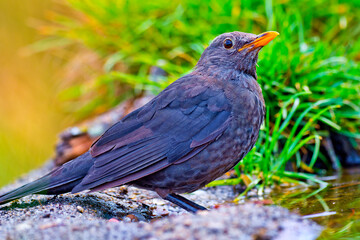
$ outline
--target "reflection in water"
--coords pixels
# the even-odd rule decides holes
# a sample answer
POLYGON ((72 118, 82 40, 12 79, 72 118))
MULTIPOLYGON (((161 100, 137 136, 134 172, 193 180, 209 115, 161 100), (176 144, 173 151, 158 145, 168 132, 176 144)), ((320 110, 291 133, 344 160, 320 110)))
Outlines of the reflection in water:
POLYGON ((327 177, 327 182, 331 184, 327 189, 312 197, 304 199, 313 189, 306 189, 297 187, 293 188, 280 188, 273 191, 269 197, 273 199, 274 203, 278 204, 313 220, 326 227, 326 229, 321 236, 320 239, 334 239, 345 238, 349 239, 360 238, 360 168, 355 168, 346 170, 337 176, 333 177, 327 177))

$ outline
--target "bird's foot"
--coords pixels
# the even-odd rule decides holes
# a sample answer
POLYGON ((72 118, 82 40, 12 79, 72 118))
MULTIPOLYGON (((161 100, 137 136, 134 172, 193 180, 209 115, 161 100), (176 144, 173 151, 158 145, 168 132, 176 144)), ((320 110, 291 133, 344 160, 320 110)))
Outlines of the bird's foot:
POLYGON ((204 207, 193 202, 179 195, 175 194, 172 193, 165 196, 164 199, 169 201, 188 211, 192 213, 195 213, 200 210, 209 210, 204 207))

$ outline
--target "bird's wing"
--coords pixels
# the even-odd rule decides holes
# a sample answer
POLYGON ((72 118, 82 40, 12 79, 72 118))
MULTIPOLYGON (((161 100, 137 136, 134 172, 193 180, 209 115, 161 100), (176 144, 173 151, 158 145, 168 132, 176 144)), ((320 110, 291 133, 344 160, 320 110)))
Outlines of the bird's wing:
POLYGON ((171 85, 150 102, 141 108, 131 113, 104 133, 93 145, 90 150, 93 157, 95 157, 94 165, 78 187, 74 187, 73 193, 87 189, 96 189, 119 185, 135 180, 160 170, 172 164, 176 164, 187 160, 203 150, 207 145, 221 136, 231 120, 231 112, 230 105, 222 90, 215 90, 208 86, 197 83, 195 78, 187 83, 187 80, 176 82, 171 85))

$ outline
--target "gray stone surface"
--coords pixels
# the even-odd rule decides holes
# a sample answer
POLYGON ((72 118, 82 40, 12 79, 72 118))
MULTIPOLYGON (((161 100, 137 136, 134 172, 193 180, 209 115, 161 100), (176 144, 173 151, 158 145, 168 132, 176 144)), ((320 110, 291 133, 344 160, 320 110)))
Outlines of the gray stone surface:
MULTIPOLYGON (((289 212, 284 208, 251 204, 235 205, 232 201, 236 195, 232 187, 226 186, 199 190, 185 196, 212 210, 201 212, 195 215, 187 213, 178 207, 158 197, 155 193, 129 186, 123 186, 96 193, 65 194, 57 197, 47 196, 29 196, 0 207, 0 239, 105 239, 293 239, 315 239, 320 233, 322 228, 310 220, 304 220, 299 216, 289 212)), ((25 177, 20 179, 15 183, 0 190, 0 193, 7 191, 34 179, 42 175, 51 168, 51 164, 47 164, 44 168, 34 171, 25 177)))

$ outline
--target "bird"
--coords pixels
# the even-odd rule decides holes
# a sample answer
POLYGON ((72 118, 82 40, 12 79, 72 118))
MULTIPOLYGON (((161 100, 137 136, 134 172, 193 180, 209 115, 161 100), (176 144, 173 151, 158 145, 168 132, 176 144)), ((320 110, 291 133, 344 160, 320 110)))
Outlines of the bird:
POLYGON ((259 50, 280 34, 272 30, 258 35, 236 31, 221 34, 215 38, 203 52, 192 72, 177 79, 146 104, 130 113, 112 126, 98 139, 94 142, 86 153, 58 167, 36 180, 0 196, 0 205, 31 194, 59 195, 65 193, 78 193, 86 190, 92 192, 126 184, 154 191, 162 198, 169 201, 190 212, 195 213, 206 208, 178 194, 194 192, 233 168, 253 147, 257 139, 265 114, 265 104, 261 88, 257 82, 256 70, 259 50))

